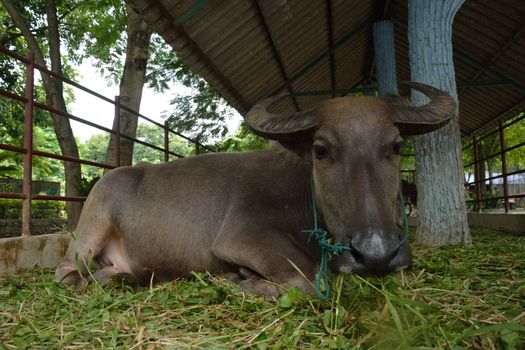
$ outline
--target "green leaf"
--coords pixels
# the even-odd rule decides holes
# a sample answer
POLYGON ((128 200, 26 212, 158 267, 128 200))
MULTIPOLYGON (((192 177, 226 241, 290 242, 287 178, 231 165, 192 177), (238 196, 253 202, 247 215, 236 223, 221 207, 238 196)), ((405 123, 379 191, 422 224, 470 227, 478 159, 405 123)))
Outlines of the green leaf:
POLYGON ((302 300, 303 295, 299 288, 295 287, 288 289, 286 293, 282 294, 278 301, 278 306, 282 308, 290 308, 298 303, 302 300))

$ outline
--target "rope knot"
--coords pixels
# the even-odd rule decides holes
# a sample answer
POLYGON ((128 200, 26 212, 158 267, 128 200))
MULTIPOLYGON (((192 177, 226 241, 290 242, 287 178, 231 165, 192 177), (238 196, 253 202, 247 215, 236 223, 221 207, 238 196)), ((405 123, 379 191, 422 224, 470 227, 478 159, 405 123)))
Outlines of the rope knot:
MULTIPOLYGON (((328 265, 329 254, 338 256, 345 251, 352 251, 351 246, 347 245, 343 245, 339 243, 331 244, 328 236, 328 232, 322 228, 318 227, 318 215, 315 196, 313 177, 311 179, 311 193, 313 214, 314 228, 309 230, 302 230, 302 232, 309 235, 308 239, 310 240, 313 235, 321 249, 321 257, 319 271, 316 277, 315 283, 316 287, 316 293, 321 300, 327 300, 330 296, 328 265), (322 291, 322 284, 324 287, 324 294, 322 291)), ((404 202, 401 190, 399 190, 399 196, 403 221, 404 235, 400 242, 401 245, 406 243, 408 239, 408 218, 404 206, 404 202)))
POLYGON ((351 246, 343 245, 339 243, 331 244, 330 240, 328 237, 328 232, 321 228, 315 227, 314 229, 308 230, 302 230, 302 232, 309 235, 309 239, 314 236, 318 244, 324 252, 333 254, 334 255, 340 255, 344 251, 351 251, 351 246))
POLYGON ((316 293, 321 300, 327 300, 330 295, 328 271, 328 254, 339 255, 344 251, 351 251, 351 247, 343 245, 339 243, 331 244, 327 231, 317 226, 317 217, 314 218, 314 228, 309 230, 302 230, 302 232, 309 235, 309 240, 313 235, 321 249, 321 257, 319 273, 316 278, 316 293), (325 292, 321 292, 322 286, 323 285, 325 292))

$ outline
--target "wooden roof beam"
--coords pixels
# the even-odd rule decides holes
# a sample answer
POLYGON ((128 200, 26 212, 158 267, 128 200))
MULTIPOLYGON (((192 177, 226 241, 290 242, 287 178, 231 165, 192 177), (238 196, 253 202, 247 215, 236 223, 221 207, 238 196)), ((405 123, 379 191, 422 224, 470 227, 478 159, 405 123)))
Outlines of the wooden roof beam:
MULTIPOLYGON (((302 77, 322 62, 334 52, 350 40, 354 38, 364 30, 369 28, 373 22, 369 17, 355 28, 346 34, 340 39, 336 41, 333 45, 326 50, 292 76, 287 83, 290 84, 302 77)), ((274 95, 286 88, 286 84, 275 90, 271 95, 274 95)))
MULTIPOLYGON (((525 25, 522 25, 519 30, 515 32, 511 38, 505 42, 505 44, 498 49, 492 56, 486 64, 487 67, 490 66, 498 60, 501 56, 513 43, 524 35, 525 31, 525 25)), ((476 72, 470 81, 476 81, 485 71, 484 69, 480 69, 477 73, 476 72)), ((458 96, 464 92, 466 88, 462 88, 458 93, 458 96)))
MULTIPOLYGON (((455 57, 471 66, 476 67, 492 75, 501 80, 508 82, 508 84, 517 90, 525 94, 525 87, 523 84, 512 79, 487 66, 487 65, 475 59, 469 55, 462 51, 455 48, 454 47, 453 52, 455 57)), ((408 26, 408 23, 402 18, 398 16, 394 16, 392 19, 406 27, 408 26)))
POLYGON ((288 91, 292 97, 291 98, 294 105, 297 111, 300 111, 300 108, 296 98, 294 97, 293 92, 292 86, 290 82, 284 66, 283 61, 275 45, 275 42, 263 14, 259 4, 257 0, 253 0, 254 5, 256 10, 257 16, 260 21, 272 51, 272 54, 278 66, 280 73, 288 91))
MULTIPOLYGON (((326 8, 327 27, 328 31, 328 46, 331 47, 333 46, 333 34, 334 30, 333 19, 333 11, 332 0, 325 0, 326 8)), ((330 71, 331 81, 332 97, 335 97, 336 93, 335 93, 337 82, 336 84, 335 65, 335 56, 333 52, 330 55, 330 71)))
MULTIPOLYGON (((494 118, 489 122, 473 130, 469 133, 468 132, 468 136, 473 136, 477 135, 480 131, 498 123, 498 122, 508 118, 510 113, 514 112, 518 107, 525 105, 525 98, 524 98, 517 103, 498 115, 498 116, 494 118)), ((515 112, 519 114, 519 111, 515 112)))
MULTIPOLYGON (((168 35, 175 36, 179 40, 187 45, 191 51, 197 58, 201 62, 208 68, 214 78, 212 83, 223 85, 229 94, 234 98, 241 109, 239 112, 244 113, 250 108, 250 106, 227 78, 210 59, 194 40, 187 34, 182 25, 177 24, 177 19, 170 15, 168 11, 162 3, 158 0, 150 0, 146 3, 138 0, 127 0, 127 3, 139 13, 143 13, 146 8, 152 7, 157 15, 155 19, 151 18, 149 20, 163 21, 167 23, 172 23, 173 25, 163 33, 159 33, 163 36, 168 35)), ((199 12, 194 10, 198 7, 200 11, 204 6, 204 0, 199 4, 200 0, 189 10, 190 12, 193 7, 192 16, 199 12)), ((186 21, 189 19, 187 15, 186 21)), ((148 18, 144 19, 148 22, 148 18)))
POLYGON ((475 59, 469 55, 457 49, 453 49, 454 55, 456 57, 460 60, 472 66, 474 66, 494 76, 499 79, 507 82, 511 86, 520 92, 525 94, 525 86, 519 82, 516 81, 508 77, 489 67, 485 64, 475 59))

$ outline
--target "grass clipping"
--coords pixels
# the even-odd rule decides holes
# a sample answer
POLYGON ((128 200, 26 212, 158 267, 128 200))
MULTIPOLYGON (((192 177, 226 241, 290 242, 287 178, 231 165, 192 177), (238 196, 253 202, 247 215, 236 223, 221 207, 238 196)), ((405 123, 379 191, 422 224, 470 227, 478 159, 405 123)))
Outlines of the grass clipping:
POLYGON ((52 281, 53 271, 37 270, 20 276, 0 278, 0 348, 11 349, 73 349, 96 348, 147 349, 294 349, 525 349, 525 237, 485 230, 473 230, 475 244, 471 247, 424 248, 413 244, 415 269, 380 278, 367 278, 340 275, 332 278, 332 299, 322 303, 314 296, 304 296, 296 289, 291 289, 276 301, 246 294, 234 285, 217 276, 198 274, 191 280, 181 280, 135 291, 125 288, 92 286, 80 296, 52 281))

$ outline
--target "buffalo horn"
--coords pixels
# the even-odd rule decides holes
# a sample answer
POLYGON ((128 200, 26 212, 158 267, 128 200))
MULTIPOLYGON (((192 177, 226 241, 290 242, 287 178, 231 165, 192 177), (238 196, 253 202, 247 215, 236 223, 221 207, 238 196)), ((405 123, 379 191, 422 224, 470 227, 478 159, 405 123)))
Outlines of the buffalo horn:
POLYGON ((454 115, 456 111, 457 105, 453 98, 449 94, 430 86, 423 84, 412 82, 404 82, 399 85, 403 88, 411 88, 419 91, 427 96, 430 100, 426 105, 420 106, 411 106, 406 103, 396 103, 396 99, 391 99, 391 105, 394 115, 394 122, 399 129, 402 135, 413 135, 427 133, 438 129, 447 123, 454 115))
POLYGON ((302 136, 317 127, 314 110, 309 110, 296 113, 290 116, 274 114, 267 111, 270 106, 277 101, 289 93, 282 93, 267 98, 254 105, 247 114, 245 118, 247 124, 253 132, 263 137, 280 141, 285 141, 302 136))

